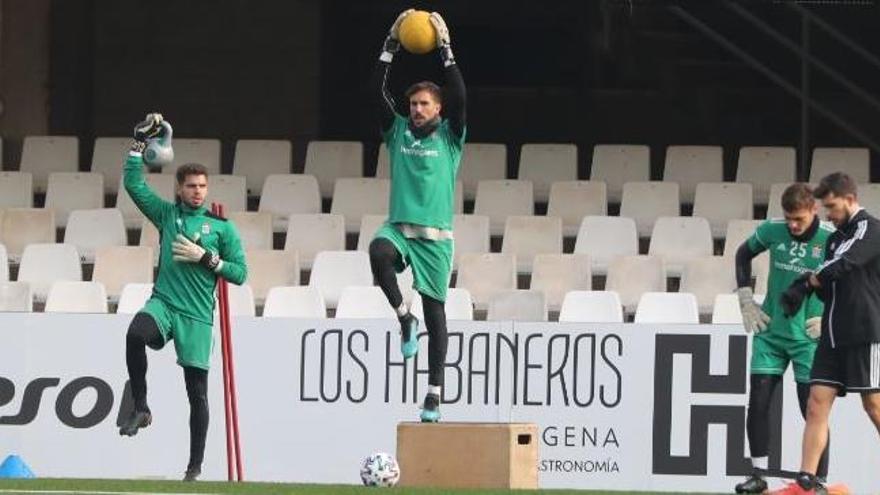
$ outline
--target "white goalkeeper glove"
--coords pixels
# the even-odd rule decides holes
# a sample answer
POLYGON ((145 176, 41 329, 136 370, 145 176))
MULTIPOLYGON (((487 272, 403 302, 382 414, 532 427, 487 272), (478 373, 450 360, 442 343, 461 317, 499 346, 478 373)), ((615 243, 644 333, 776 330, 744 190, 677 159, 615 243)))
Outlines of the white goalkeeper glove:
POLYGON ((455 64, 455 60, 451 48, 451 40, 448 27, 442 16, 436 12, 431 12, 429 16, 429 21, 433 26, 436 32, 437 44, 444 67, 447 67, 455 64))
POLYGON ((822 328, 821 324, 822 318, 820 317, 813 317, 807 319, 805 323, 805 331, 808 336, 812 339, 817 339, 821 336, 822 328))
POLYGON ((750 333, 759 333, 767 329, 767 325, 770 321, 770 318, 755 301, 752 289, 748 287, 740 287, 736 291, 739 301, 744 326, 746 331, 750 333))
POLYGON ((173 261, 192 263, 198 263, 210 270, 216 272, 220 270, 223 263, 217 254, 205 249, 182 234, 178 234, 172 243, 173 261))

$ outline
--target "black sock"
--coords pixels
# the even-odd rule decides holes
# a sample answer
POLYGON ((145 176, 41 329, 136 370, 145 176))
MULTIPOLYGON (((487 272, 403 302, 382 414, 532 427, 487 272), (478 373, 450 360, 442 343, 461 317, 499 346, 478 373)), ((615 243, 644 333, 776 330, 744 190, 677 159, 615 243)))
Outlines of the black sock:
POLYGON ((207 393, 207 380, 208 374, 207 370, 191 367, 183 367, 187 394, 190 406, 190 456, 188 468, 200 468, 203 460, 209 419, 209 413, 207 393))
POLYGON ((422 294, 425 323, 429 338, 428 345, 429 377, 428 384, 441 387, 444 385, 445 363, 448 345, 448 334, 444 303, 426 295, 422 294))

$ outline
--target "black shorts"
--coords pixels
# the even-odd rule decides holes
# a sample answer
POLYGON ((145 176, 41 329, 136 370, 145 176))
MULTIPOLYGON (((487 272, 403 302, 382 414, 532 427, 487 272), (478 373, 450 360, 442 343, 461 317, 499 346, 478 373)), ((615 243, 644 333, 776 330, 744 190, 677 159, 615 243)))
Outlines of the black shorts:
POLYGON ((861 393, 869 393, 880 392, 880 343, 866 343, 853 346, 832 348, 823 338, 816 349, 810 377, 810 384, 826 385, 839 388, 838 395, 843 396, 848 392, 861 393))

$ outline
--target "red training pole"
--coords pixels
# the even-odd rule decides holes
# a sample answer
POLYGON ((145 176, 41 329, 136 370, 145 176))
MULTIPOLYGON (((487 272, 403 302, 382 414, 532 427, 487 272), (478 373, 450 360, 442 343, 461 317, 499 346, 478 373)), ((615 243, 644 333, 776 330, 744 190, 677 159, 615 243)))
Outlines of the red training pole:
MULTIPOLYGON (((235 457, 238 481, 243 481, 243 463, 241 455, 239 428, 237 405, 237 394, 235 382, 234 354, 233 350, 232 333, 232 328, 228 302, 228 283, 223 279, 222 286, 226 303, 223 308, 226 315, 227 352, 228 370, 230 397, 230 402, 232 417, 235 457)), ((225 211, 222 203, 219 207, 221 216, 225 218, 225 211)))
MULTIPOLYGON (((225 330, 226 324, 226 315, 222 308, 227 306, 226 296, 223 290, 225 280, 218 278, 217 292, 218 298, 220 325, 221 349, 224 392, 225 430, 226 436, 227 470, 228 481, 234 481, 233 461, 234 451, 232 443, 231 421, 231 409, 229 400, 228 377, 227 350, 227 339, 225 330)), ((212 203, 212 213, 219 215, 219 209, 217 203, 212 203)))

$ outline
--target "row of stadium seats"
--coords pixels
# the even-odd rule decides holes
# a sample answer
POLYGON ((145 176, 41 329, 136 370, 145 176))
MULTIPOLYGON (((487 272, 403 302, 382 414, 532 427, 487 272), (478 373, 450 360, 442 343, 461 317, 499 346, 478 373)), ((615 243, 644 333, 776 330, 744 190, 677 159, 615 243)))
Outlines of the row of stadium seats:
MULTIPOLYGON (((578 180, 577 149, 576 144, 523 144, 515 178, 533 181, 536 201, 547 202, 552 182, 578 180)), ((650 181, 650 148, 645 145, 602 145, 593 147, 590 179, 607 182, 609 202, 620 203, 623 183, 650 181)), ((721 146, 668 146, 665 151, 663 180, 680 183, 683 203, 693 203, 697 182, 723 182, 723 151, 721 146)), ((767 204, 770 184, 797 181, 795 148, 791 147, 741 147, 739 151, 735 181, 753 184, 756 203, 767 204)), ((310 141, 307 148, 303 172, 317 177, 322 198, 330 198, 337 178, 363 177, 365 173, 363 143, 354 141, 310 141)), ((266 177, 275 174, 285 174, 301 169, 292 166, 291 143, 285 140, 237 140, 231 173, 245 177, 248 194, 259 197, 266 177)), ((75 172, 79 170, 79 138, 66 136, 27 136, 24 140, 19 170, 33 173, 35 193, 45 193, 49 172, 75 172)), ((507 178, 507 148, 505 144, 467 143, 464 150, 460 175, 465 200, 474 200, 479 180, 501 180, 507 178)), ((813 183, 832 171, 846 171, 860 183, 870 183, 870 157, 868 148, 814 148, 810 171, 806 178, 813 183)), ((90 171, 102 173, 105 178, 104 189, 107 194, 115 194, 129 138, 100 137, 95 140, 90 171)), ((220 174, 220 139, 178 139, 174 141, 175 163, 199 162, 206 166, 211 174, 220 174)), ((376 177, 387 178, 389 173, 387 150, 381 145, 376 162, 376 177)), ((174 166, 165 171, 173 172, 174 166)))
MULTIPOLYGON (((624 308, 616 291, 575 290, 565 293, 558 316, 559 322, 624 323, 624 308)), ((697 298, 693 293, 646 292, 640 296, 633 319, 634 323, 662 323, 695 324, 701 322, 697 298)), ((48 313, 109 313, 109 308, 105 286, 99 282, 59 281, 51 284, 44 310, 48 313)), ((276 317, 324 318, 329 315, 321 290, 313 286, 275 286, 268 291, 261 317, 276 317)), ((487 321, 549 321, 549 309, 544 292, 532 290, 505 290, 494 295, 489 299, 486 315, 487 321)), ((350 286, 342 289, 333 318, 374 318, 397 319, 380 288, 372 286, 350 286)), ((29 284, 25 282, 0 282, 0 312, 31 312, 33 307, 29 284)), ((132 314, 140 310, 151 294, 153 284, 141 283, 124 286, 116 308, 116 314, 132 314)), ((717 324, 742 324, 742 319, 737 298, 735 294, 719 294, 713 301, 710 322, 717 324)), ((470 292, 463 288, 451 288, 445 306, 449 320, 474 320, 474 306, 470 292)), ((229 285, 230 316, 257 316, 257 307, 251 287, 229 285)), ((410 310, 419 318, 423 318, 421 298, 416 294, 409 303, 410 310)))
MULTIPOLYGON (((731 293, 736 287, 733 258, 729 256, 703 256, 686 259, 657 255, 630 255, 613 257, 607 266, 604 289, 616 291, 626 312, 634 312, 641 296, 647 292, 667 292, 669 275, 680 275, 680 290, 695 294, 700 313, 710 313, 716 295, 731 293)), ((342 289, 349 286, 372 286, 373 282, 368 253, 361 251, 322 251, 317 254, 309 272, 302 274, 299 255, 296 251, 268 250, 249 250, 247 254, 249 284, 258 305, 265 301, 272 286, 298 286, 302 280, 319 289, 328 308, 336 309, 342 289)), ((454 286, 468 290, 477 309, 486 309, 491 299, 499 293, 519 289, 517 256, 509 253, 467 253, 459 255, 454 286)), ((533 260, 529 289, 543 294, 550 310, 558 310, 567 291, 599 289, 589 254, 537 254, 533 260)), ((83 271, 76 247, 70 244, 30 244, 25 249, 15 279, 20 282, 28 282, 35 301, 44 302, 53 283, 60 281, 83 281, 83 271)), ((117 301, 125 284, 152 283, 154 278, 154 249, 147 247, 110 246, 98 248, 91 280, 102 284, 106 300, 117 301)), ((754 267, 758 293, 766 292, 767 261, 765 255, 756 260, 754 267)), ((411 272, 407 269, 397 278, 401 291, 408 302, 413 296, 411 272)), ((0 266, 0 282, 12 279, 5 263, 0 266)), ((5 257, 5 249, 0 244, 0 258, 5 257)))
MULTIPOLYGON (((637 255, 641 252, 637 224, 632 218, 617 216, 587 216, 581 220, 571 253, 591 256, 591 270, 598 275, 603 275, 612 259, 619 256, 637 255)), ((683 262, 689 259, 717 254, 709 222, 701 217, 661 217, 655 220, 645 253, 664 257, 672 276, 680 275, 683 262)), ((564 229, 560 218, 544 216, 508 216, 503 227, 500 252, 518 256, 517 272, 531 274, 534 256, 541 254, 564 254, 564 229)), ((346 224, 344 216, 331 214, 306 214, 289 216, 283 246, 284 250, 298 252, 300 263, 304 269, 310 269, 315 256, 319 251, 341 251, 346 249, 346 224)), ((96 251, 105 246, 127 246, 127 234, 122 213, 117 209, 73 210, 61 240, 75 247, 84 263, 94 263, 96 251)), ((10 209, 0 211, 0 241, 4 246, 3 262, 18 263, 27 245, 38 243, 55 243, 57 234, 52 209, 10 209)), ((465 254, 491 252, 491 221, 487 215, 455 215, 453 220, 454 240, 454 264, 465 254)), ((244 249, 262 250, 275 248, 272 216, 264 212, 232 212, 230 218, 238 228, 244 249)), ((760 222, 753 220, 730 220, 725 228, 723 248, 719 254, 733 256, 737 247, 751 234, 760 222)), ((356 250, 366 251, 376 231, 387 218, 383 215, 365 215, 360 221, 356 250)), ((158 249, 159 233, 148 220, 142 219, 139 245, 158 249)))
MULTIPOLYGON (((284 232, 290 214, 322 213, 322 203, 317 179, 311 175, 288 174, 267 176, 257 211, 273 214, 273 231, 284 232)), ((749 183, 696 183, 692 214, 709 220, 714 238, 724 238, 728 221, 734 219, 752 219, 754 215, 753 190, 749 183)), ((682 213, 680 184, 673 182, 628 182, 623 184, 619 214, 636 220, 639 237, 649 237, 655 220, 662 216, 678 216, 682 213)), ((507 216, 529 216, 535 214, 534 183, 523 180, 485 180, 478 183, 473 213, 488 216, 492 235, 502 235, 507 216)), ((561 218, 564 236, 574 236, 584 216, 608 214, 607 184, 594 181, 567 181, 551 183, 547 215, 561 218)), ((363 215, 383 215, 388 213, 389 180, 372 178, 344 178, 336 180, 329 213, 345 216, 347 233, 357 233, 363 215)), ((71 210, 104 208, 103 177, 96 173, 51 173, 44 206, 53 210, 57 228, 66 227, 71 210)), ((1 172, 0 177, 0 208, 33 207, 32 174, 20 172, 1 172)), ((247 211, 245 177, 221 175, 211 178, 208 201, 221 202, 229 212, 247 211)), ((138 229, 143 217, 124 190, 118 190, 114 205, 123 212, 126 228, 138 229)), ((148 174, 146 179, 159 195, 170 200, 175 196, 175 180, 173 176, 164 174, 148 174)), ((860 187, 860 202, 871 212, 880 213, 880 184, 867 184, 860 187)), ((788 184, 771 184, 767 218, 782 216, 780 197, 788 184)), ((455 199, 455 211, 462 214, 465 206, 460 182, 455 199)))

